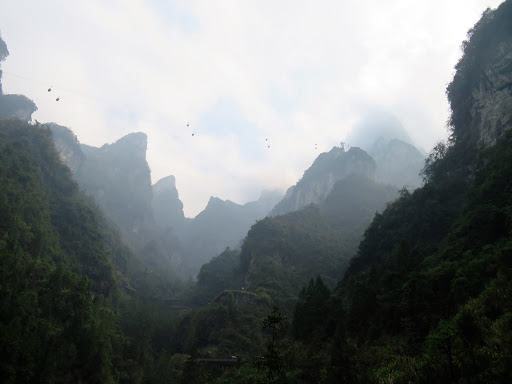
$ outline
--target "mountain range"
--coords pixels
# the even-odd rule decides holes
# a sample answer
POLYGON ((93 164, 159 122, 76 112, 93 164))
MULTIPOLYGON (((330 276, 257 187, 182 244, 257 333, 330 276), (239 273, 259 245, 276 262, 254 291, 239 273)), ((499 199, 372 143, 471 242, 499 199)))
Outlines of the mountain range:
MULTIPOLYGON (((132 133, 111 144, 106 144, 98 148, 79 143, 75 135, 65 127, 52 123, 43 125, 52 131, 55 144, 63 160, 71 169, 77 182, 86 193, 94 197, 95 201, 118 228, 123 238, 150 268, 169 271, 171 275, 185 278, 194 277, 202 265, 221 252, 227 247, 238 248, 251 226, 268 215, 273 216, 298 210, 312 203, 321 205, 329 196, 336 183, 352 175, 359 175, 370 180, 386 181, 400 188, 406 183, 410 187, 417 187, 421 165, 421 154, 411 145, 396 139, 384 144, 377 139, 373 152, 379 163, 361 148, 353 147, 346 151, 341 147, 335 147, 329 152, 320 154, 298 183, 289 189, 283 198, 277 191, 264 191, 259 200, 242 205, 215 197, 211 197, 205 209, 192 219, 185 217, 174 176, 168 176, 151 185, 150 170, 146 159, 147 137, 142 133, 132 133)), ((371 203, 367 208, 372 215, 382 204, 374 207, 371 203)), ((352 242, 357 243, 362 232, 348 230, 357 234, 352 242)), ((338 203, 342 204, 344 197, 339 195, 338 203)), ((392 197, 386 196, 389 202, 392 197)))
MULTIPOLYGON (((0 382, 124 383, 130 382, 237 383, 281 382, 298 383, 466 383, 475 382, 504 383, 512 381, 512 263, 512 0, 506 0, 495 10, 488 10, 470 31, 447 94, 451 109, 449 142, 438 144, 422 164, 422 154, 404 137, 374 136, 361 148, 340 146, 320 155, 282 199, 277 192, 262 193, 260 200, 242 205, 212 197, 204 211, 192 219, 186 218, 172 175, 153 184, 146 156, 147 136, 136 132, 98 148, 80 143, 70 129, 54 124, 29 123, 34 103, 0 94, 0 382)), ((0 39, 0 60, 9 52, 0 39)))

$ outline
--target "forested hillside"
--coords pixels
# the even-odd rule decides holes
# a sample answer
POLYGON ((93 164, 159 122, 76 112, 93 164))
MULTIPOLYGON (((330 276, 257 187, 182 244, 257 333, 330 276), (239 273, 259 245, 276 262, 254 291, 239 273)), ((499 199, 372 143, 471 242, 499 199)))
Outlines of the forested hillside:
POLYGON ((186 280, 195 278, 202 264, 221 252, 226 247, 238 247, 248 230, 255 221, 266 216, 282 195, 275 191, 263 191, 259 199, 242 205, 211 196, 208 206, 193 219, 185 218, 174 176, 168 176, 151 185, 151 173, 146 159, 147 137, 144 133, 133 133, 123 137, 112 144, 106 144, 99 148, 81 144, 70 129, 51 123, 43 125, 52 130, 55 144, 63 160, 70 168, 81 189, 93 197, 102 210, 119 230, 124 240, 144 264, 168 278, 186 280))
MULTIPOLYGON (((58 152, 54 145, 52 132, 47 125, 31 124, 19 119, 13 119, 17 106, 4 103, 5 98, 0 98, 0 109, 7 112, 0 116, 0 380, 7 383, 107 383, 112 382, 133 383, 171 377, 165 366, 171 359, 164 349, 170 350, 176 322, 175 309, 165 304, 181 285, 145 268, 121 240, 120 236, 90 197, 81 192, 69 169, 62 161, 64 156, 73 156, 72 152, 58 152)), ((0 39, 2 60, 6 54, 5 43, 0 39)), ((81 159, 76 158, 70 163, 75 164, 81 159)))
POLYGON ((279 216, 264 218, 251 227, 239 251, 228 249, 201 267, 196 286, 180 295, 182 301, 202 307, 191 312, 182 320, 179 327, 176 348, 183 353, 196 353, 203 358, 234 354, 248 360, 265 353, 265 334, 261 332, 261 322, 273 305, 277 305, 282 313, 291 318, 298 300, 305 295, 300 291, 314 276, 323 294, 330 291, 342 277, 350 258, 354 253, 366 227, 371 221, 376 211, 383 210, 388 202, 397 195, 396 189, 390 186, 378 184, 361 175, 351 175, 337 182, 325 202, 319 206, 312 204, 302 209, 279 216))
POLYGON ((271 211, 269 215, 280 215, 300 209, 312 203, 318 204, 322 203, 332 190, 333 187, 336 182, 352 174, 357 174, 372 179, 374 178, 376 166, 375 161, 362 149, 354 147, 345 152, 344 144, 342 143, 341 147, 334 147, 328 152, 320 154, 309 168, 304 173, 303 177, 293 186, 288 189, 284 197, 271 211))
POLYGON ((211 260, 213 256, 217 255, 227 247, 239 248, 247 232, 256 221, 265 217, 283 195, 275 191, 263 191, 259 199, 242 205, 215 197, 211 197, 205 209, 189 222, 188 226, 184 228, 183 239, 186 245, 187 253, 187 261, 192 271, 198 271, 203 264, 211 260))
POLYGON ((170 357, 163 349, 171 350, 177 312, 167 302, 179 287, 179 283, 168 280, 144 267, 123 243, 91 199, 85 196, 72 179, 70 170, 62 163, 53 143, 50 130, 39 125, 32 126, 17 120, 0 120, 0 259, 0 307, 2 311, 0 318, 0 381, 5 382, 75 383, 80 382, 102 383, 115 382, 134 383, 166 376, 158 365, 170 362, 170 357))
MULTIPOLYGON (((448 96, 452 109, 450 143, 438 145, 428 159, 423 173, 425 186, 411 193, 403 190, 400 197, 382 213, 378 214, 368 229, 344 277, 331 297, 329 313, 335 314, 338 324, 323 337, 323 346, 315 353, 324 353, 326 342, 330 349, 325 368, 330 372, 332 381, 405 383, 414 382, 509 382, 512 378, 511 366, 512 308, 510 299, 512 270, 510 262, 511 250, 512 196, 510 192, 512 176, 512 125, 510 103, 512 74, 510 70, 512 27, 512 1, 506 1, 495 11, 487 11, 470 32, 453 81, 448 87, 448 96), (489 103, 494 103, 491 116, 489 103)), ((313 314, 320 323, 326 315, 326 306, 317 306, 313 314)), ((296 322, 304 321, 297 305, 296 322)))
MULTIPOLYGON (((398 199, 374 218, 345 274, 332 293, 321 278, 312 279, 299 294, 291 323, 287 323, 277 312, 270 312, 266 323, 288 331, 260 346, 265 359, 254 365, 246 365, 235 373, 224 373, 225 382, 250 382, 265 377, 274 382, 430 383, 475 382, 504 383, 512 381, 512 305, 510 299, 512 288, 512 242, 512 132, 511 105, 512 73, 510 69, 512 46, 512 1, 508 0, 495 11, 488 10, 470 32, 454 78, 446 90, 453 111, 450 123, 451 136, 448 143, 438 145, 427 160, 423 171, 424 185, 412 193, 403 188, 398 199)), ((253 227, 245 242, 257 249, 276 239, 284 239, 266 219, 253 227)), ((237 280, 215 272, 212 264, 203 268, 205 282, 216 279, 227 288, 237 280)), ((270 279, 286 292, 287 278, 268 269, 262 270, 261 280, 270 279)), ((216 260, 228 271, 233 271, 236 255, 228 250, 216 260)), ((295 258, 307 247, 297 238, 286 247, 295 258)), ((253 253, 242 257, 242 269, 254 267, 253 253)), ((273 254, 281 252, 275 243, 261 253, 271 260, 273 254)), ((273 268, 277 271, 287 258, 280 258, 273 268)), ((295 269, 284 268, 288 274, 295 269)), ((282 303, 281 310, 286 311, 286 305, 282 303)), ((308 223, 304 216, 299 222, 308 223)), ((311 211, 306 218, 315 217, 311 211)))
POLYGON ((60 161, 53 147, 50 132, 15 121, 0 120, 0 217, 0 233, 1 275, 0 296, 2 312, 0 325, 1 365, 2 382, 79 382, 86 379, 95 382, 107 382, 113 380, 110 365, 110 340, 114 326, 109 302, 116 288, 112 264, 122 269, 127 262, 122 255, 109 259, 95 212, 87 203, 70 177, 70 172, 60 161))

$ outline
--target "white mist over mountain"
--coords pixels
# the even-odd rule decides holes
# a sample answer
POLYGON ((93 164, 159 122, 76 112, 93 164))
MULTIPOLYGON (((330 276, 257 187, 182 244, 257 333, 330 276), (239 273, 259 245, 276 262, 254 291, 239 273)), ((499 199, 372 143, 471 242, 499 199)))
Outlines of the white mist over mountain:
POLYGON ((175 175, 186 216, 193 217, 205 207, 211 195, 241 203, 257 199, 262 189, 285 189, 296 182, 317 156, 338 144, 365 117, 359 105, 373 105, 396 116, 417 146, 427 150, 446 135, 446 122, 450 113, 444 92, 460 54, 460 43, 485 9, 500 4, 499 0, 419 0, 415 2, 368 0, 304 2, 284 1, 239 2, 199 0, 190 2, 126 0, 74 2, 59 0, 44 1, 18 0, 0 2, 0 24, 2 36, 9 48, 10 56, 2 63, 4 92, 25 95, 34 100, 39 109, 33 117, 41 122, 53 122, 70 127, 82 143, 97 146, 113 142, 128 133, 142 131, 148 135, 148 156, 153 183, 168 175, 175 175))

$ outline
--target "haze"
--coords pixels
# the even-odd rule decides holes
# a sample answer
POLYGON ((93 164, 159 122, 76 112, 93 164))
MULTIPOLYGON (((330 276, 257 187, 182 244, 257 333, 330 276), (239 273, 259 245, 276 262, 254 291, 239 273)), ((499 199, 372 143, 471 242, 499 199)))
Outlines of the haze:
POLYGON ((460 43, 487 7, 495 7, 502 1, 480 0, 420 1, 267 1, 89 1, 85 2, 5 0, 0 3, 0 31, 11 53, 2 65, 4 92, 23 94, 34 100, 39 109, 32 117, 40 122, 56 122, 71 128, 82 143, 98 146, 115 141, 130 132, 143 131, 148 135, 148 157, 153 183, 170 174, 176 175, 177 185, 187 216, 194 216, 204 208, 210 195, 242 203, 257 199, 262 189, 285 189, 295 183, 318 154, 346 139, 362 146, 366 138, 358 129, 370 136, 373 125, 378 128, 381 115, 403 127, 401 133, 425 152, 445 137, 449 110, 445 95, 445 85, 450 81, 460 54, 460 43))

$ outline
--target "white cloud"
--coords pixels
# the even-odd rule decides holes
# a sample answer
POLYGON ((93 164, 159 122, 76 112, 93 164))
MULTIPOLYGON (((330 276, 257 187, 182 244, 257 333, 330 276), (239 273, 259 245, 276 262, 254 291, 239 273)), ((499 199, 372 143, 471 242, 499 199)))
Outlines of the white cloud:
POLYGON ((26 94, 40 107, 34 117, 40 121, 54 121, 71 127, 82 142, 93 145, 111 142, 130 132, 142 130, 149 135, 148 158, 154 181, 174 173, 187 215, 193 216, 203 208, 210 195, 241 202, 256 198, 262 188, 286 188, 296 181, 317 155, 314 144, 324 151, 339 143, 359 119, 359 105, 375 105, 397 115, 417 145, 427 150, 446 135, 445 124, 449 113, 444 91, 460 53, 459 47, 467 32, 487 6, 496 7, 500 0, 339 1, 192 1, 92 0, 85 2, 62 0, 7 0, 0 3, 0 22, 2 35, 12 54, 3 64, 5 92, 26 94), (216 132, 203 118, 225 99, 233 100, 237 112, 250 131, 216 132), (185 126, 188 122, 197 133, 193 138, 185 126), (264 137, 270 139, 271 149, 265 148, 264 137), (62 99, 55 103, 57 93, 62 99))

